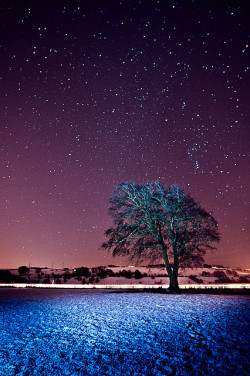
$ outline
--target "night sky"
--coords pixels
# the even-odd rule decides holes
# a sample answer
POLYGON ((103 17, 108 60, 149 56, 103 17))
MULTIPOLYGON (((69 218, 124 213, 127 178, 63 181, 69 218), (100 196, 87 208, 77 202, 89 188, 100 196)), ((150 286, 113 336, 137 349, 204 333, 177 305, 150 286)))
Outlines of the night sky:
POLYGON ((248 160, 249 148, 249 68, 247 16, 247 1, 191 0, 174 1, 141 0, 21 1, 1 0, 1 20, 0 43, 1 52, 0 67, 0 173, 0 268, 17 267, 21 265, 67 267, 119 264, 126 265, 123 259, 114 259, 104 251, 97 250, 105 239, 104 232, 112 224, 108 214, 108 200, 119 182, 132 181, 139 183, 158 180, 165 185, 177 183, 198 200, 218 220, 222 238, 217 250, 205 259, 209 263, 231 266, 250 267, 248 207, 249 197, 248 160))

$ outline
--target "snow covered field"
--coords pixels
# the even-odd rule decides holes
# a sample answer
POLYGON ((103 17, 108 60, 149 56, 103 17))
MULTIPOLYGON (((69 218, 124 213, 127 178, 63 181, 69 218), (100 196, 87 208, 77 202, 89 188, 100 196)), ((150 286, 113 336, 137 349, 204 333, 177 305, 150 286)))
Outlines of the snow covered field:
MULTIPOLYGON (((73 269, 29 268, 27 273, 21 275, 23 281, 7 278, 6 271, 0 269, 0 283, 14 282, 52 284, 58 284, 85 285, 89 284, 104 285, 124 285, 131 284, 160 285, 169 284, 169 280, 165 266, 145 267, 125 266, 121 267, 115 266, 109 266, 107 267, 99 267, 87 268, 85 267, 73 269)), ((209 267, 179 270, 178 280, 180 284, 215 284, 236 283, 243 284, 250 283, 250 270, 237 268, 209 267)), ((19 273, 18 269, 11 269, 7 271, 14 277, 18 277, 19 273)))
POLYGON ((250 296, 214 295, 195 295, 177 294, 171 295, 146 292, 123 292, 96 290, 2 289, 0 291, 0 342, 0 376, 23 375, 55 376, 102 375, 142 375, 217 375, 248 375, 250 363, 248 356, 250 304, 250 296))

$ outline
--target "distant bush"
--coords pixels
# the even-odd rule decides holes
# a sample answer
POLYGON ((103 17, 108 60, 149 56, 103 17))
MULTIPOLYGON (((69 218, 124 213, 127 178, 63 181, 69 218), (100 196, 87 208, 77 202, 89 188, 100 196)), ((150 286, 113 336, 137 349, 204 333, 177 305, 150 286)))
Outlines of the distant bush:
POLYGON ((76 276, 81 276, 88 277, 90 276, 90 272, 89 268, 85 267, 79 267, 81 268, 76 268, 76 269, 73 275, 76 276))
POLYGON ((19 275, 25 275, 29 272, 29 268, 26 266, 20 266, 18 269, 19 275))
POLYGON ((211 273, 206 271, 204 271, 200 274, 202 275, 200 276, 207 277, 211 276, 211 273))
POLYGON ((107 276, 114 276, 115 275, 114 271, 110 269, 106 269, 107 276))
POLYGON ((239 283, 250 283, 250 278, 244 276, 240 276, 242 277, 239 277, 239 283))
POLYGON ((158 273, 160 274, 156 274, 156 277, 162 278, 163 276, 163 278, 167 276, 167 273, 158 273))
POLYGON ((139 269, 135 270, 135 274, 134 275, 136 279, 141 279, 143 276, 139 270, 137 270, 139 269))
POLYGON ((8 270, 0 270, 0 283, 9 283, 14 282, 14 278, 15 276, 11 274, 12 273, 8 270))
POLYGON ((213 276, 215 277, 219 277, 221 278, 224 277, 222 278, 226 277, 226 273, 224 271, 220 270, 216 270, 213 272, 213 276))
POLYGON ((106 269, 105 269, 101 267, 97 268, 97 274, 99 278, 105 278, 107 277, 107 273, 106 269))
POLYGON ((232 283, 232 280, 228 277, 226 275, 224 276, 223 276, 215 280, 215 283, 223 284, 226 283, 232 283))
POLYGON ((132 272, 129 270, 123 270, 120 272, 120 276, 130 279, 132 278, 132 272))
POLYGON ((28 281, 20 276, 18 276, 13 274, 8 270, 0 270, 0 283, 19 283, 23 282, 24 283, 28 281))
POLYGON ((72 278, 72 274, 70 273, 63 273, 65 274, 62 275, 60 276, 66 279, 68 279, 72 278))
POLYGON ((166 267, 165 264, 150 264, 146 267, 151 268, 161 268, 159 267, 165 268, 166 267))
POLYGON ((238 277, 239 276, 237 272, 233 270, 227 270, 227 274, 228 274, 234 277, 238 277))
POLYGON ((190 275, 189 278, 193 281, 197 283, 198 283, 202 284, 203 282, 203 280, 198 278, 198 277, 194 275, 190 275))
POLYGON ((57 274, 53 272, 52 275, 52 277, 57 278, 57 279, 63 277, 63 275, 61 274, 57 274))
POLYGON ((208 269, 212 268, 212 266, 208 264, 204 264, 203 266, 204 268, 208 268, 208 269))
POLYGON ((95 278, 92 274, 91 277, 89 279, 89 283, 93 283, 95 278))

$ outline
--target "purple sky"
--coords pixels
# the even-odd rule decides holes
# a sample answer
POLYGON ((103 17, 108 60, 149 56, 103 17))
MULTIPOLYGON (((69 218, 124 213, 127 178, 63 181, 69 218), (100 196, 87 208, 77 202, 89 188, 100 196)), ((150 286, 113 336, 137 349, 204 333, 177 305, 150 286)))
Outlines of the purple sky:
POLYGON ((247 1, 160 1, 151 0, 21 1, 1 1, 0 64, 1 103, 0 144, 0 204, 0 268, 17 267, 21 265, 69 267, 127 263, 123 260, 114 259, 98 249, 104 240, 104 231, 112 224, 108 214, 108 199, 119 182, 132 181, 139 183, 157 180, 166 185, 177 183, 199 201, 206 210, 212 211, 219 223, 222 239, 217 251, 207 257, 209 263, 250 267, 248 207, 249 197, 249 64, 247 30, 247 1))

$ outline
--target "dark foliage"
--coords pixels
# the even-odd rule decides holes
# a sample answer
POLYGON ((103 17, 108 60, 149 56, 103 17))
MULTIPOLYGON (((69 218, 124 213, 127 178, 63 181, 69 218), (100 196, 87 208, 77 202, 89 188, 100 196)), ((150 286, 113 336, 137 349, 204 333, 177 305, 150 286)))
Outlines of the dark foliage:
POLYGON ((81 276, 88 277, 90 276, 90 272, 89 268, 85 267, 79 267, 81 268, 76 268, 76 270, 73 275, 74 276, 81 276))
POLYGON ((129 270, 123 270, 120 272, 120 276, 130 279, 132 278, 132 272, 129 270))
POLYGON ((0 270, 0 283, 17 283, 26 282, 26 279, 24 279, 19 276, 14 275, 8 270, 0 270))
POLYGON ((202 284, 203 282, 203 280, 198 278, 198 277, 194 275, 190 275, 189 278, 193 281, 197 283, 202 284))
POLYGON ((19 274, 21 275, 25 275, 29 272, 29 268, 26 266, 20 266, 18 269, 19 274))
POLYGON ((10 271, 10 270, 5 269, 7 270, 0 270, 0 283, 23 283, 27 282, 27 279, 20 277, 22 276, 12 274, 10 271))
POLYGON ((227 283, 231 283, 233 282, 230 278, 225 275, 225 276, 220 277, 214 281, 216 282, 214 283, 222 284, 227 283))
POLYGON ((221 277, 219 278, 223 277, 226 277, 226 273, 222 270, 215 270, 212 275, 215 277, 221 277))
POLYGON ((204 268, 208 268, 209 269, 213 267, 209 264, 204 264, 203 266, 204 268))
POLYGON ((135 270, 135 274, 134 275, 136 279, 141 279, 143 276, 139 270, 137 270, 139 269, 135 270))
POLYGON ((101 279, 106 278, 107 276, 107 272, 105 268, 101 267, 95 267, 93 268, 92 269, 92 274, 98 275, 97 276, 101 279))
POLYGON ((60 276, 63 277, 65 279, 71 279, 72 278, 72 274, 68 272, 67 272, 62 275, 60 276))
POLYGON ((250 283, 250 278, 248 277, 243 276, 239 277, 239 283, 250 283))
POLYGON ((212 276, 211 275, 211 273, 206 271, 203 271, 201 275, 201 276, 206 277, 212 276))
POLYGON ((59 274, 52 272, 52 277, 55 278, 59 279, 60 278, 64 276, 61 274, 59 274))
POLYGON ((160 267, 165 268, 165 264, 150 264, 146 267, 151 268, 162 268, 160 267))
POLYGON ((10 271, 8 270, 0 270, 0 283, 11 282, 12 282, 11 280, 13 276, 12 275, 10 271))
POLYGON ((113 270, 111 269, 106 269, 107 276, 114 276, 115 274, 113 270))
POLYGON ((227 273, 232 276, 235 277, 239 277, 238 273, 236 271, 232 270, 227 270, 227 273))
POLYGON ((89 279, 89 283, 93 283, 95 280, 95 278, 92 274, 91 277, 89 279))

